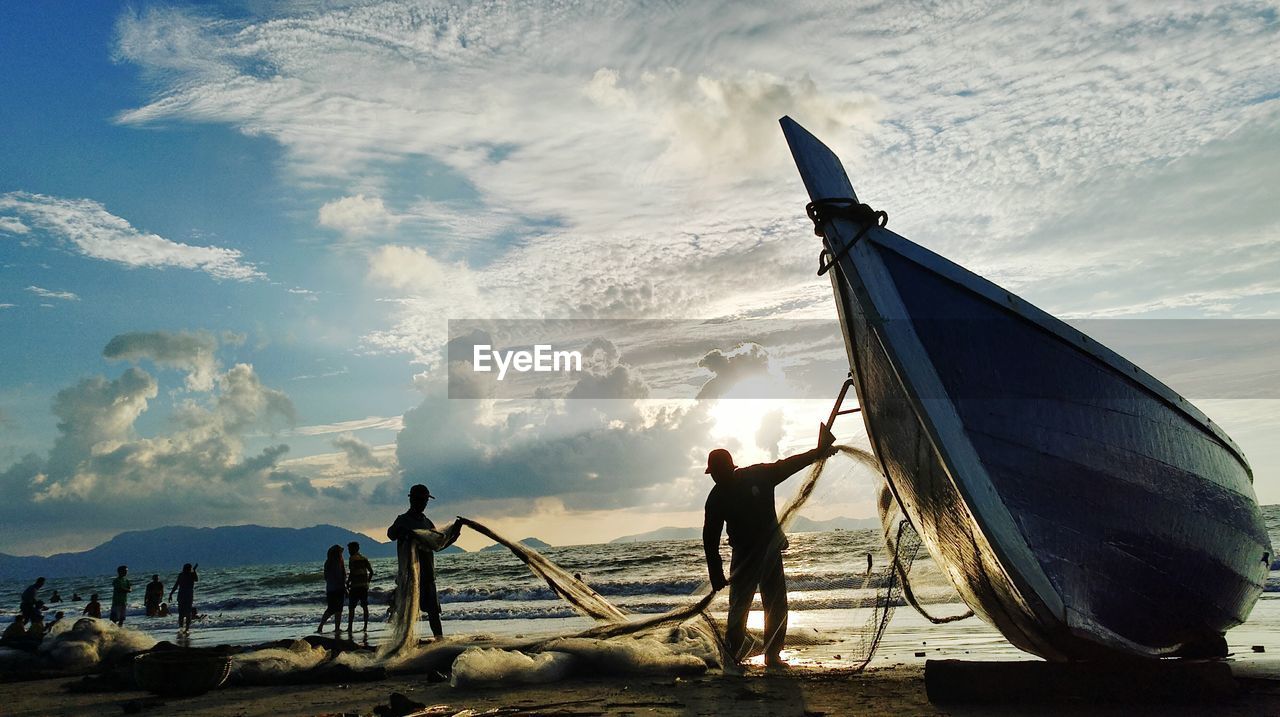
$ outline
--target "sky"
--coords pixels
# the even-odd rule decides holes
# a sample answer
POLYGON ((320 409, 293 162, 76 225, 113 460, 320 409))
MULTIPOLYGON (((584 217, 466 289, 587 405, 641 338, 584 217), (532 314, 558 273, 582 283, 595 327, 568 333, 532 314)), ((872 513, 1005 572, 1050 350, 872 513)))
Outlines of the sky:
MULTIPOLYGON (((828 280, 815 276, 818 245, 776 120, 790 114, 838 151, 861 199, 889 212, 891 228, 1068 320, 1096 320, 1118 349, 1156 356, 1148 370, 1188 394, 1245 449, 1262 502, 1280 502, 1275 320, 1280 310, 1280 2, 1040 3, 953 1, 885 3, 415 2, 244 2, 5 3, 0 18, 0 553, 39 554, 87 548, 121 531, 169 525, 340 525, 377 536, 403 508, 406 485, 425 481, 437 496, 429 515, 476 517, 513 536, 535 535, 554 544, 595 542, 668 525, 697 525, 708 482, 701 469, 709 448, 728 445, 743 464, 809 447, 845 372, 828 280), (492 381, 454 385, 449 341, 532 340, 544 330, 587 351, 590 368, 521 399, 498 393, 492 381), (1202 356, 1201 328, 1225 326, 1233 340, 1202 356)), ((848 466, 826 482, 814 518, 872 515, 873 477, 848 466)), ((860 423, 838 425, 841 441, 866 444, 860 423)))

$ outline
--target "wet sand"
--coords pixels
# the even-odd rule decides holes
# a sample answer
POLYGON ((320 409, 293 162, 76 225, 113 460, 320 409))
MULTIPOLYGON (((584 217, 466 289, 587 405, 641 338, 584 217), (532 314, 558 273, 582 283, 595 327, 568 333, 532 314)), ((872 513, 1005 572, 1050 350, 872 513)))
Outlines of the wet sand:
MULTIPOLYGON (((1255 715, 1280 713, 1280 660, 1236 665, 1234 670, 1246 688, 1240 696, 1226 701, 1180 705, 1165 703, 1130 704, 931 705, 926 698, 923 665, 898 664, 858 674, 820 668, 794 668, 782 674, 753 669, 743 677, 710 675, 693 678, 618 678, 576 679, 545 685, 463 689, 426 681, 424 675, 396 676, 383 681, 354 684, 225 688, 191 699, 167 699, 142 711, 143 715, 232 715, 246 717, 335 715, 369 715, 395 691, 427 706, 449 705, 454 711, 439 711, 443 715, 469 709, 482 713, 495 708, 510 708, 497 714, 590 715, 796 715, 1007 715, 1032 713, 1044 715, 1255 715)), ((0 684, 0 714, 16 717, 124 714, 123 704, 136 700, 156 700, 143 692, 80 694, 65 691, 70 678, 0 684)))

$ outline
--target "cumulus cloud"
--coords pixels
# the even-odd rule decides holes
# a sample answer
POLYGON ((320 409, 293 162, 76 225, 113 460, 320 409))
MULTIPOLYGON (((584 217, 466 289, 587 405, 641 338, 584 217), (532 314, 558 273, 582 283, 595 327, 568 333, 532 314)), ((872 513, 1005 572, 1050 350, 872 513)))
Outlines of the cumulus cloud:
POLYGON ((613 343, 605 339, 595 339, 582 350, 585 371, 566 395, 567 399, 640 399, 649 397, 649 389, 640 372, 631 366, 620 362, 618 350, 613 343))
POLYGON ((720 398, 745 379, 768 375, 771 371, 769 352, 761 345, 754 343, 745 343, 727 352, 716 349, 709 352, 698 362, 698 366, 707 370, 713 374, 700 389, 697 398, 702 399, 720 398))
POLYGON ((322 226, 333 229, 351 237, 363 237, 385 232, 397 223, 397 217, 388 211, 382 199, 378 197, 366 197, 363 193, 336 199, 322 205, 318 212, 318 223, 322 226))
POLYGON ((355 468, 381 469, 385 467, 383 461, 374 454, 372 446, 358 438, 353 434, 348 432, 335 437, 332 442, 334 446, 343 452, 349 465, 355 468))
POLYGON ((218 279, 246 281, 264 277, 253 265, 244 262, 238 250, 212 246, 197 246, 175 242, 155 234, 138 230, 123 218, 111 214, 101 203, 88 199, 71 199, 16 191, 0 195, 0 214, 16 215, 56 244, 87 257, 134 267, 161 268, 181 268, 202 271, 218 279))
POLYGON ((111 360, 124 360, 136 362, 143 359, 148 359, 161 366, 187 371, 187 388, 196 391, 209 391, 213 387, 218 367, 215 355, 219 339, 207 332, 135 332, 114 336, 102 351, 104 357, 111 360))
POLYGON ((80 297, 75 293, 67 291, 58 291, 46 289, 35 285, 27 286, 25 290, 42 298, 69 301, 79 301, 80 297))
POLYGON ((56 393, 51 408, 57 420, 57 434, 46 455, 30 454, 0 472, 0 487, 7 498, 0 509, 0 539, 13 546, 30 543, 35 526, 43 541, 68 532, 80 535, 156 526, 157 522, 206 524, 229 521, 242 522, 247 515, 266 517, 275 509, 271 489, 285 481, 302 491, 301 481, 281 479, 279 464, 289 447, 284 444, 269 445, 254 453, 246 447, 251 434, 295 422, 293 402, 282 392, 263 385, 253 368, 242 362, 221 373, 211 367, 212 337, 202 334, 126 334, 115 338, 103 353, 119 358, 141 359, 189 370, 194 373, 214 371, 209 381, 197 381, 190 397, 178 404, 158 434, 142 435, 136 425, 158 394, 159 381, 140 367, 132 366, 115 378, 87 377, 56 393), (68 511, 76 511, 77 520, 65 521, 68 511))
POLYGON ((690 475, 695 462, 705 453, 709 422, 701 409, 665 407, 626 422, 602 416, 589 423, 559 421, 560 410, 574 410, 570 401, 563 408, 517 410, 504 417, 492 416, 476 402, 451 401, 439 396, 428 396, 421 405, 405 414, 405 428, 397 437, 397 455, 402 479, 385 490, 402 501, 403 487, 420 481, 447 502, 528 500, 555 495, 573 509, 631 506, 645 491, 690 475))
POLYGON ((482 372, 474 370, 474 347, 478 345, 491 345, 495 342, 489 333, 480 329, 474 329, 460 335, 452 337, 446 344, 443 352, 447 366, 448 394, 450 398, 461 399, 487 399, 496 396, 496 372, 482 372))
POLYGON ((466 269, 459 265, 449 265, 434 258, 422 248, 392 245, 378 247, 369 257, 369 280, 395 290, 425 293, 461 290, 466 292, 466 269), (464 286, 455 286, 458 281, 463 282, 464 286))

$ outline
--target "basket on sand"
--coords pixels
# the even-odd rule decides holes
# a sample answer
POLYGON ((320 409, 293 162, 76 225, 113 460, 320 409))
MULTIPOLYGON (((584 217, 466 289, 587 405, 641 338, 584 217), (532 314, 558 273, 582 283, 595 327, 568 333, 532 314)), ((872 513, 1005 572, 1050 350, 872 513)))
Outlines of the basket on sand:
POLYGON ((227 679, 231 664, 231 656, 223 651, 192 649, 176 649, 150 652, 136 656, 133 664, 135 681, 140 688, 157 694, 173 696, 192 696, 202 694, 218 687, 227 679))

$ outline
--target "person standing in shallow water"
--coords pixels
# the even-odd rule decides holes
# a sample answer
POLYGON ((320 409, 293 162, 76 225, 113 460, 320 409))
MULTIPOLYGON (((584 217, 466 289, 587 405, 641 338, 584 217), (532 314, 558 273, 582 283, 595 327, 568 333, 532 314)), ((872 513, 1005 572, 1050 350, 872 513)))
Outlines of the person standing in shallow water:
POLYGON ((352 632, 355 609, 358 603, 363 608, 363 630, 367 633, 368 619, 368 591, 373 575, 373 569, 368 559, 360 553, 360 546, 358 542, 353 541, 348 544, 349 559, 348 590, 348 632, 352 632))
MULTIPOLYGON (((197 570, 199 564, 193 565, 187 562, 175 580, 167 599, 172 602, 175 590, 178 597, 178 619, 180 631, 189 631, 194 615, 194 587, 199 578, 197 570)), ((157 614, 167 614, 167 609, 162 610, 163 605, 157 605, 157 614)))
POLYGON ((785 642, 788 617, 787 591, 781 552, 788 546, 776 514, 774 491, 776 486, 803 468, 834 453, 834 437, 822 423, 817 448, 776 462, 737 468, 728 450, 717 449, 710 452, 706 472, 716 482, 706 500, 703 540, 710 581, 714 589, 730 588, 726 638, 731 655, 740 662, 747 654, 746 623, 755 592, 759 589, 764 610, 765 664, 771 666, 785 665, 780 654, 785 642), (719 550, 721 534, 726 526, 731 550, 731 583, 725 576, 719 550))
POLYGON ((333 616, 335 636, 340 632, 341 614, 344 606, 346 595, 346 571, 343 561, 343 550, 341 546, 335 544, 329 548, 323 570, 326 589, 326 602, 327 606, 315 633, 323 633, 325 623, 329 617, 333 616))
POLYGON ((126 615, 128 594, 131 590, 131 583, 127 577, 128 568, 125 564, 117 567, 117 576, 112 583, 113 592, 110 613, 110 619, 119 626, 123 625, 126 615))
POLYGON ((158 616, 159 606, 164 597, 163 584, 160 580, 158 574, 154 574, 150 582, 147 583, 144 594, 144 606, 146 617, 153 617, 158 616))
POLYGON ((387 531, 389 539, 398 541, 412 539, 414 530, 431 531, 430 547, 422 546, 417 550, 420 569, 420 610, 426 613, 434 636, 438 638, 443 636, 441 613, 434 576, 434 552, 445 548, 457 540, 461 526, 456 522, 445 532, 437 531, 433 522, 425 516, 425 508, 429 500, 435 498, 424 484, 413 485, 408 494, 410 509, 396 518, 387 531))
POLYGON ((29 622, 33 623, 42 620, 42 615, 39 608, 40 601, 38 595, 40 590, 44 585, 47 580, 43 577, 38 577, 35 581, 22 592, 20 598, 20 612, 29 622))

